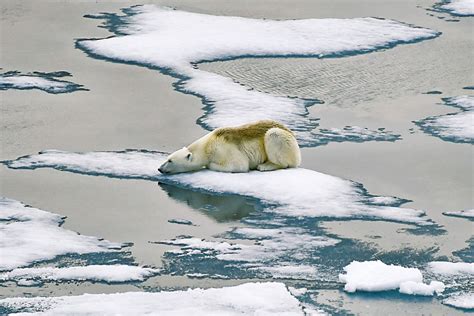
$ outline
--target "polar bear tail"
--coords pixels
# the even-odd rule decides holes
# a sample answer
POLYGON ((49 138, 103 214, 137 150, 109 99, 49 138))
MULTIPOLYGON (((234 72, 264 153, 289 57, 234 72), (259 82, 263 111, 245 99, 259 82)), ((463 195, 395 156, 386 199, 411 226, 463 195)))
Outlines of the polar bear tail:
POLYGON ((289 168, 298 167, 301 162, 301 156, 300 149, 296 140, 294 136, 290 131, 275 127, 270 129, 265 133, 264 140, 264 144, 266 152, 268 159, 268 161, 283 168, 289 168))

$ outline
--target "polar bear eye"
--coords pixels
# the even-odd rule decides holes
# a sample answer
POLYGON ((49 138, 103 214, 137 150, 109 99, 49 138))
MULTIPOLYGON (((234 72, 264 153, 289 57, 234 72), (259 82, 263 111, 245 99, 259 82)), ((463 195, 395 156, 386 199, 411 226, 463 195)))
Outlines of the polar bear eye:
POLYGON ((169 158, 168 163, 172 163, 172 160, 170 159, 169 158))

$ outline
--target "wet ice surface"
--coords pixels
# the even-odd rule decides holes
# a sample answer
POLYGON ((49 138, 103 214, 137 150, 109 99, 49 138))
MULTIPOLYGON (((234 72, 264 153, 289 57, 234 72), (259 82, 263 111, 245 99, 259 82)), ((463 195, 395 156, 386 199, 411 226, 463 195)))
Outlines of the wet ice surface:
POLYGON ((468 16, 474 16, 474 0, 446 0, 448 1, 443 1, 439 3, 435 6, 436 9, 440 11, 444 11, 449 13, 454 16, 461 16, 459 17, 468 16))
POLYGON ((333 141, 393 141, 399 139, 399 135, 380 130, 369 130, 359 127, 313 131, 319 124, 317 119, 309 117, 308 107, 321 102, 315 99, 305 99, 269 94, 247 88, 226 77, 198 69, 196 64, 200 62, 251 56, 273 57, 308 56, 319 58, 346 56, 365 53, 405 43, 409 43, 433 38, 439 35, 436 31, 412 26, 391 20, 371 18, 341 19, 317 19, 278 21, 207 15, 174 10, 147 5, 123 9, 124 15, 104 14, 93 18, 104 19, 104 26, 117 36, 110 38, 78 41, 76 46, 93 57, 154 68, 180 79, 174 86, 178 91, 196 95, 203 99, 205 113, 197 122, 206 129, 243 124, 260 119, 272 119, 280 121, 295 131, 302 146, 317 146, 333 141))
POLYGON ((424 132, 440 138, 446 141, 464 143, 474 143, 474 96, 467 95, 455 97, 445 98, 442 99, 445 105, 460 109, 461 111, 444 115, 429 117, 425 119, 415 122, 424 132))
POLYGON ((159 292, 153 293, 133 292, 110 294, 86 294, 78 296, 23 298, 11 298, 0 300, 0 312, 2 307, 6 311, 19 311, 27 313, 43 312, 48 315, 89 315, 93 314, 108 315, 201 315, 286 315, 290 316, 304 315, 303 309, 297 299, 292 296, 283 283, 248 283, 236 286, 211 289, 191 289, 183 291, 159 292))
POLYGON ((24 74, 17 71, 11 71, 1 74, 0 75, 0 90, 17 89, 23 90, 36 89, 44 91, 51 94, 68 93, 83 90, 87 90, 81 85, 68 81, 59 79, 57 78, 70 77, 70 73, 63 71, 47 73, 41 72, 36 72, 24 74))

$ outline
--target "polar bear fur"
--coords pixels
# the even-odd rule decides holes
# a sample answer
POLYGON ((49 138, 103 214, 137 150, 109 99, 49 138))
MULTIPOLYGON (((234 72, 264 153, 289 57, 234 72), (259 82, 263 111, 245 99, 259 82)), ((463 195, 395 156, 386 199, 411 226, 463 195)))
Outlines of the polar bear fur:
POLYGON ((279 169, 299 167, 301 160, 301 153, 293 132, 282 124, 272 120, 264 120, 235 127, 218 128, 189 145, 171 154, 158 170, 163 173, 169 174, 196 171, 206 168, 211 170, 225 172, 247 172, 251 170, 269 171, 279 169))

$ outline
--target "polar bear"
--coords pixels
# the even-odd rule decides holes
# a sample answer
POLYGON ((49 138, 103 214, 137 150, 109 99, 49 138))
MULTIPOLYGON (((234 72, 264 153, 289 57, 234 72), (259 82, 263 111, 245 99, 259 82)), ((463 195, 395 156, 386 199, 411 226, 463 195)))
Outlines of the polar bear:
POLYGON ((268 120, 262 120, 256 122, 234 127, 219 128, 211 132, 189 145, 171 154, 163 164, 158 169, 161 173, 170 174, 201 170, 205 168, 216 171, 225 172, 246 172, 250 170, 269 171, 279 169, 299 167, 301 160, 301 153, 295 137, 292 131, 279 122, 268 120))

